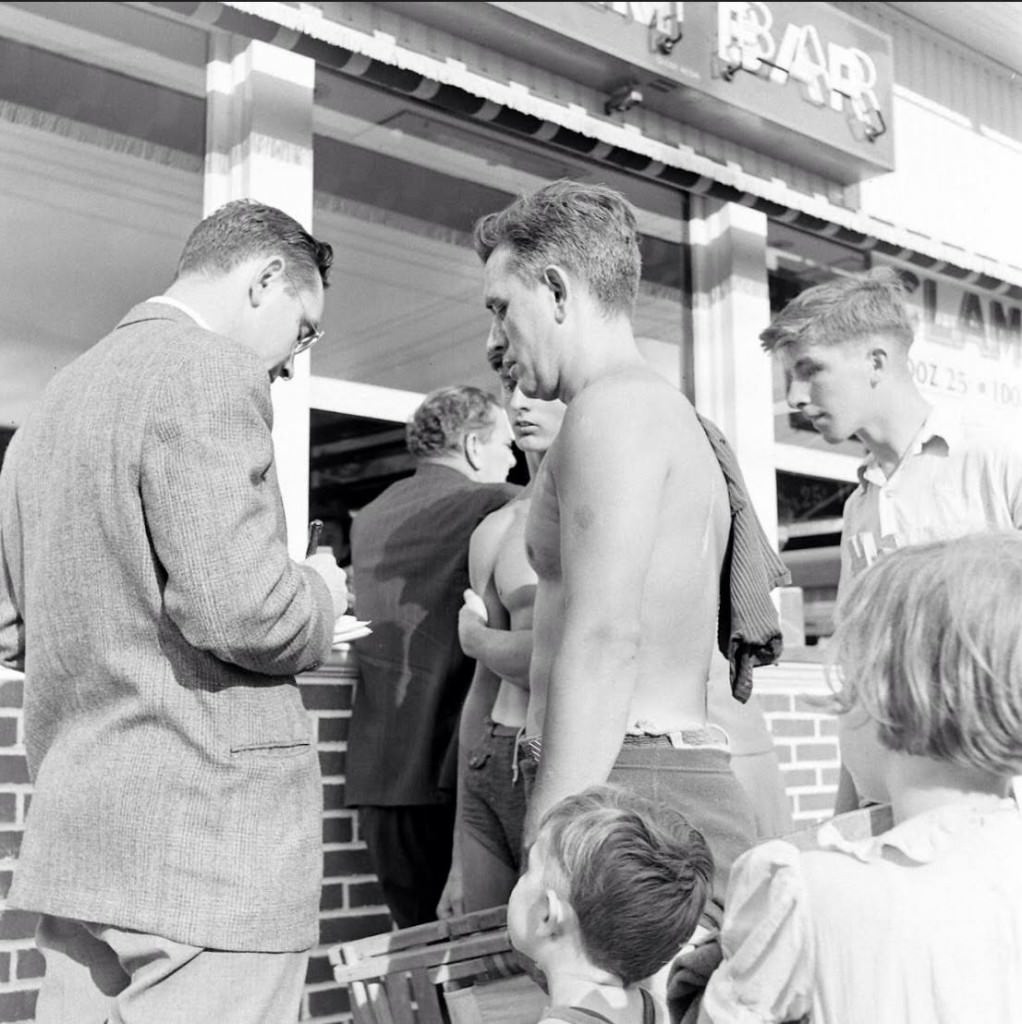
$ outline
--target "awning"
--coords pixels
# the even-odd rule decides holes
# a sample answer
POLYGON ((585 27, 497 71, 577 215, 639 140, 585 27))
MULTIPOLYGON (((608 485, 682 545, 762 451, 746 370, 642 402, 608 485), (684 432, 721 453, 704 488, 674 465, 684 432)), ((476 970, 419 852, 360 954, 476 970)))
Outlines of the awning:
POLYGON ((380 31, 368 32, 328 19, 319 7, 273 2, 154 2, 151 7, 162 7, 216 28, 263 41, 311 57, 319 63, 428 102, 460 115, 487 122, 690 192, 744 204, 791 225, 863 249, 874 251, 1014 299, 1022 301, 1022 269, 833 203, 826 196, 805 194, 776 179, 770 181, 747 172, 737 162, 721 163, 701 155, 688 146, 664 144, 633 126, 604 119, 575 104, 562 104, 534 93, 520 83, 499 81, 479 73, 454 58, 439 59, 399 44, 393 36, 380 31))

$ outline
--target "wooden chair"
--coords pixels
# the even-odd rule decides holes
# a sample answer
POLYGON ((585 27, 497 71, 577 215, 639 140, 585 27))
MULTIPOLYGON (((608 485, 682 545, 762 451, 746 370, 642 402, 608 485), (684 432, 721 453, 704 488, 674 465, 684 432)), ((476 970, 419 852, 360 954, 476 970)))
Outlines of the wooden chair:
POLYGON ((524 1024, 536 1021, 547 997, 523 972, 510 946, 506 930, 506 906, 341 944, 327 951, 336 981, 349 989, 354 1024, 483 1024, 524 1024))
MULTIPOLYGON (((354 1024, 535 1024, 548 997, 525 973, 511 948, 506 929, 506 907, 499 907, 408 929, 380 934, 335 946, 328 951, 336 981, 349 989, 354 1024)), ((841 815, 830 822, 847 839, 854 840, 876 835, 892 827, 890 806, 880 805, 841 815)), ((802 850, 816 848, 819 823, 784 837, 802 850)), ((694 1014, 698 1012, 698 998, 684 1009, 694 1014)))

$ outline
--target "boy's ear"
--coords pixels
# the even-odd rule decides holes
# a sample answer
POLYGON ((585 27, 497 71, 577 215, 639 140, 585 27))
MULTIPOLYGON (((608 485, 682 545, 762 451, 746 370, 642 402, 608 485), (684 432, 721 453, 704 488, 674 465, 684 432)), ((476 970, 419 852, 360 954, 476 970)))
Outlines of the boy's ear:
POLYGON ((568 919, 567 906, 558 894, 552 889, 548 888, 544 891, 543 898, 544 905, 541 926, 546 936, 553 938, 559 937, 564 933, 568 919))
POLYGON ((890 357, 888 352, 883 346, 873 346, 867 353, 871 382, 875 386, 889 367, 890 357))

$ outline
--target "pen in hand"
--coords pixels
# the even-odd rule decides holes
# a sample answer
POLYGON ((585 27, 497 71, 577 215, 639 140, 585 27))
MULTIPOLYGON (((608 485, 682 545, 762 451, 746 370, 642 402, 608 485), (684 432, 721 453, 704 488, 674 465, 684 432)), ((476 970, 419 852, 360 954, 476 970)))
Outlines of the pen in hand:
POLYGON ((322 532, 324 524, 322 520, 314 519, 309 522, 306 557, 309 557, 315 553, 319 543, 320 536, 322 532))

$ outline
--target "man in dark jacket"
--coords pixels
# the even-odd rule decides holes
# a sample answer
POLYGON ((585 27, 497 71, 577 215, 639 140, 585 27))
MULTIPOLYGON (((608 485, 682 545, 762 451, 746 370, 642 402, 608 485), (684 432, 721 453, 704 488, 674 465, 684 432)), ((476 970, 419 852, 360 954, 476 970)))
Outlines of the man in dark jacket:
POLYGON ((485 516, 508 501, 517 489, 503 482, 514 463, 510 423, 496 399, 475 387, 460 386, 442 389, 427 396, 408 424, 408 448, 419 459, 416 474, 393 485, 356 515, 352 530, 352 560, 358 617, 372 621, 373 635, 356 643, 361 676, 354 706, 348 752, 347 803, 359 809, 359 824, 394 920, 401 928, 432 920, 451 864, 458 718, 475 667, 459 647, 457 623, 463 592, 468 586, 468 550, 471 533, 485 516))

